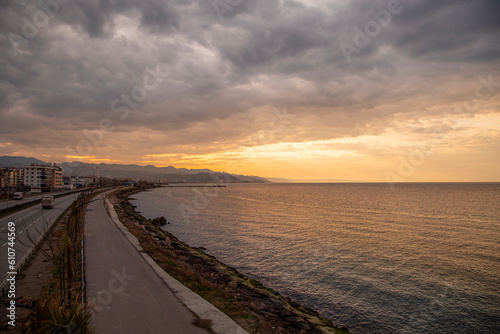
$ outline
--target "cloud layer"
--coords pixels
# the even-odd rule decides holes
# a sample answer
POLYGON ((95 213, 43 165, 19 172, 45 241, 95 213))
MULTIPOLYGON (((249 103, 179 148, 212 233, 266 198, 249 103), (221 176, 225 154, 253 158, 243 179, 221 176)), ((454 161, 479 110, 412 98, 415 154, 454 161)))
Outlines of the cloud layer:
MULTIPOLYGON (((301 158, 302 148, 314 145, 320 160, 334 161, 327 143, 335 143, 335 149, 348 152, 352 163, 358 157, 380 159, 381 170, 389 168, 397 154, 406 154, 412 150, 398 152, 404 137, 411 136, 410 144, 430 142, 432 133, 440 133, 440 145, 445 142, 457 151, 470 146, 472 151, 457 153, 460 161, 474 152, 498 153, 498 121, 500 81, 500 3, 496 1, 323 1, 319 0, 163 1, 158 0, 90 1, 51 0, 38 2, 8 0, 0 3, 1 45, 0 87, 1 147, 5 154, 46 155, 56 160, 86 158, 190 165, 211 164, 219 169, 232 160, 258 167, 256 152, 271 148, 301 158), (342 142, 341 138, 357 138, 354 144, 342 142), (488 132, 478 121, 489 119, 488 132), (491 82, 478 90, 482 79, 491 82), (283 109, 289 117, 283 121, 283 109)), ((283 153, 273 151, 277 160, 283 153)))

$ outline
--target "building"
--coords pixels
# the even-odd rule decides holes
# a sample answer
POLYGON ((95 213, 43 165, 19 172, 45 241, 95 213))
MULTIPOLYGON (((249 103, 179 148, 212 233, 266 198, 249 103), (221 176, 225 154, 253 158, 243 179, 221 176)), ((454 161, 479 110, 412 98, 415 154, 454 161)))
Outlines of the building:
POLYGON ((77 176, 63 176, 63 188, 68 190, 73 189, 85 187, 88 187, 94 184, 95 184, 95 178, 93 177, 77 176))
POLYGON ((6 175, 3 174, 3 171, 0 175, 0 189, 4 189, 7 188, 8 183, 8 179, 6 175))
POLYGON ((20 168, 4 168, 0 170, 0 188, 20 189, 24 187, 24 169, 20 168))
POLYGON ((24 167, 24 186, 30 188, 31 192, 40 192, 51 191, 55 189, 59 189, 63 187, 63 172, 62 168, 54 164, 50 166, 44 165, 33 164, 28 167, 24 167))

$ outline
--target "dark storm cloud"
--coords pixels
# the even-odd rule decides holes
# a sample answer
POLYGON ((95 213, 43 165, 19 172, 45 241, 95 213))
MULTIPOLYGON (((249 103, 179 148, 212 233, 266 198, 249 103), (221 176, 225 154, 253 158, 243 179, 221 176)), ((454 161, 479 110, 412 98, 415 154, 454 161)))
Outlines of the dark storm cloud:
POLYGON ((63 12, 60 16, 61 20, 70 25, 78 25, 80 28, 88 33, 90 37, 102 37, 111 36, 113 28, 112 10, 110 3, 107 1, 75 1, 70 5, 64 7, 63 12))
POLYGON ((408 52, 412 56, 417 57, 428 56, 432 58, 449 61, 498 61, 500 54, 500 12, 500 1, 479 1, 469 2, 447 1, 438 1, 434 2, 418 2, 409 4, 407 9, 394 19, 398 27, 404 27, 403 31, 392 33, 393 44, 404 52, 408 52))
POLYGON ((318 22, 324 20, 324 14, 318 9, 311 8, 301 5, 285 7, 280 10, 273 6, 264 17, 249 16, 246 20, 243 17, 239 27, 240 31, 236 39, 224 39, 224 35, 219 39, 215 40, 223 56, 239 69, 258 67, 271 63, 276 64, 285 60, 300 57, 302 52, 325 46, 329 42, 327 36, 318 31, 320 27, 318 22))
MULTIPOLYGON (((342 42, 354 45, 355 28, 362 30, 373 18, 372 13, 387 9, 388 1, 341 1, 245 0, 221 13, 213 3, 225 1, 93 0, 61 3, 56 13, 27 37, 27 24, 35 25, 34 16, 42 11, 38 3, 26 1, 1 1, 0 6, 1 35, 0 92, 0 117, 18 113, 13 127, 1 124, 2 140, 14 141, 23 117, 35 117, 39 128, 93 129, 103 117, 114 119, 118 131, 130 131, 136 128, 169 131, 216 120, 233 120, 230 125, 243 128, 240 134, 247 134, 252 127, 238 122, 236 116, 243 117, 250 109, 268 105, 287 106, 290 112, 299 115, 311 132, 300 131, 300 139, 362 133, 367 123, 390 118, 396 112, 394 108, 375 108, 386 103, 395 103, 421 95, 433 100, 432 92, 459 74, 464 82, 473 81, 456 95, 463 99, 474 85, 477 76, 497 72, 500 53, 500 6, 498 1, 401 1, 402 11, 391 17, 391 21, 347 62, 340 46, 342 42), (110 107, 113 101, 141 86, 147 68, 159 66, 169 75, 132 109, 128 118, 120 120, 110 107), (21 37, 21 42, 13 46, 12 33, 21 37)), ((225 139, 221 133, 200 131, 207 141, 225 139)), ((233 131, 227 136, 237 136, 239 131, 233 131)), ((403 105, 403 109, 420 108, 403 105)))
POLYGON ((142 15, 140 21, 140 27, 147 29, 150 33, 161 33, 170 32, 174 29, 178 28, 180 19, 179 14, 168 2, 157 1, 145 2, 142 12, 142 15))

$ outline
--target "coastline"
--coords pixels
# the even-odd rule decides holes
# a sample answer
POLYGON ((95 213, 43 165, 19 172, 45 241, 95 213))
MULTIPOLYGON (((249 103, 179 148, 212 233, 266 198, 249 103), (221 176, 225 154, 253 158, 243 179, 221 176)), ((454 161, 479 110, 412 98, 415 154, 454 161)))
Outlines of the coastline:
POLYGON ((299 304, 239 272, 235 269, 221 262, 201 249, 189 246, 170 233, 162 230, 156 220, 148 220, 135 211, 135 207, 128 200, 129 196, 145 189, 124 189, 113 193, 110 198, 120 219, 130 232, 136 236, 142 247, 166 272, 217 307, 250 333, 348 333, 347 327, 339 328, 315 311, 299 304))

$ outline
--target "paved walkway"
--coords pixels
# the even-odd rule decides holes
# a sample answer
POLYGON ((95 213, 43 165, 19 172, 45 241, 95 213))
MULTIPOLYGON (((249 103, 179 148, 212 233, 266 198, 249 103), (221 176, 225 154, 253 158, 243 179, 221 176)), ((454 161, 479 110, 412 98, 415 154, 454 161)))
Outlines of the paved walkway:
POLYGON ((95 315, 92 324, 97 333, 167 333, 172 334, 209 333, 191 324, 195 317, 171 291, 165 283, 126 238, 107 214, 102 200, 89 204, 85 219, 85 235, 86 287, 88 303, 94 307, 95 315))

